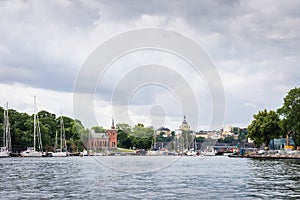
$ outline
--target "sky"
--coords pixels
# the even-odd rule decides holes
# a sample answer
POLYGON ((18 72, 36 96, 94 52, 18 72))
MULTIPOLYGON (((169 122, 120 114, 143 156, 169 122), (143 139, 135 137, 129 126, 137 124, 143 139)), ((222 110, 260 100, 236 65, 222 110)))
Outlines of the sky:
MULTIPOLYGON (((61 111, 65 115, 74 117, 74 92, 85 63, 99 46, 117 36, 133 30, 148 28, 155 28, 177 32, 197 43, 211 60, 217 71, 216 77, 208 77, 212 82, 220 77, 225 100, 224 106, 225 114, 213 112, 214 106, 213 96, 205 75, 196 74, 190 64, 177 55, 165 51, 142 49, 131 52, 112 61, 94 86, 92 105, 79 104, 82 111, 91 107, 96 117, 96 125, 108 128, 111 123, 112 116, 117 119, 115 123, 142 123, 148 126, 165 126, 173 130, 179 127, 185 114, 188 122, 195 122, 191 128, 197 130, 210 130, 214 113, 220 114, 223 119, 222 124, 218 128, 227 125, 246 127, 251 123, 254 114, 263 109, 274 110, 280 107, 287 92, 294 87, 299 87, 300 75, 299 71, 300 45, 300 2, 291 0, 274 1, 270 0, 232 1, 158 1, 66 1, 62 0, 44 1, 20 1, 0 1, 0 104, 9 103, 9 107, 22 112, 33 113, 33 97, 37 96, 38 110, 45 110, 60 115, 61 111), (120 110, 124 111, 129 117, 121 118, 120 110), (147 80, 149 84, 143 84, 140 80, 147 80)), ((111 52, 135 42, 131 40, 122 42, 107 52, 111 52)), ((87 119, 80 119, 88 127, 92 126, 87 119)))

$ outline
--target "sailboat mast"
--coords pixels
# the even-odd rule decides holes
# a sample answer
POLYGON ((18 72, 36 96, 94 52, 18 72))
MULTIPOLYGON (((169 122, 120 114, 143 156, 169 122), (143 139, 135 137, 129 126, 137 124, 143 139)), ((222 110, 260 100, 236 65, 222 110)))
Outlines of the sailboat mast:
POLYGON ((62 116, 61 114, 60 123, 60 147, 61 151, 60 149, 61 153, 63 150, 63 144, 62 146, 63 142, 62 140, 63 136, 62 138, 63 130, 63 121, 62 116))
POLYGON ((155 151, 156 135, 154 125, 153 127, 153 141, 152 139, 153 145, 152 144, 153 148, 152 150, 155 151))
POLYGON ((3 130, 3 142, 2 140, 3 144, 2 146, 4 147, 5 145, 5 141, 6 135, 5 137, 6 127, 6 114, 5 105, 4 108, 4 112, 3 125, 4 123, 3 130))
POLYGON ((34 152, 36 149, 36 96, 34 96, 34 152))
POLYGON ((5 145, 7 148, 8 150, 9 148, 9 126, 8 111, 8 101, 6 104, 6 109, 5 124, 5 145))
POLYGON ((56 131, 55 138, 54 150, 56 153, 57 149, 57 129, 56 131))
POLYGON ((63 142, 64 150, 67 152, 66 136, 64 125, 63 118, 62 116, 62 127, 63 137, 62 135, 63 139, 63 142))

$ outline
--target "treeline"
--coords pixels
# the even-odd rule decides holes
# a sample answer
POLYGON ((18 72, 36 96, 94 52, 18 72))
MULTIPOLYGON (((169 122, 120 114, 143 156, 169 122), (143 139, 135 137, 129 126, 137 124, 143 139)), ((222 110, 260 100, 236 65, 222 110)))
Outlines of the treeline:
MULTIPOLYGON (((33 146, 33 134, 34 122, 33 115, 29 115, 26 113, 20 113, 13 109, 9 109, 9 117, 11 140, 13 151, 20 151, 25 149, 28 147, 33 146)), ((60 116, 57 116, 42 109, 37 115, 39 120, 39 124, 41 133, 43 148, 44 151, 53 151, 55 140, 56 130, 59 134, 60 130, 60 116)), ((81 143, 80 134, 87 132, 79 120, 75 120, 65 116, 62 116, 64 125, 66 140, 68 151, 74 152, 78 152, 83 150, 82 141, 81 143)), ((2 143, 3 129, 3 121, 4 117, 3 114, 0 117, 0 138, 2 143)), ((0 113, 4 112, 3 107, 0 107, 0 113)))
POLYGON ((121 123, 116 125, 116 128, 118 132, 118 137, 117 135, 118 141, 118 147, 130 149, 134 148, 139 149, 150 149, 152 144, 153 144, 154 132, 153 128, 149 127, 144 127, 144 125, 142 124, 138 124, 133 127, 132 127, 127 124, 121 123))
POLYGON ((271 110, 270 111, 266 110, 260 111, 254 115, 254 119, 248 127, 249 132, 248 137, 254 141, 254 145, 258 147, 264 144, 267 148, 269 145, 271 140, 275 138, 286 138, 284 137, 292 138, 295 144, 298 148, 300 145, 300 87, 295 88, 290 90, 284 99, 282 107, 281 107, 275 111, 271 110))

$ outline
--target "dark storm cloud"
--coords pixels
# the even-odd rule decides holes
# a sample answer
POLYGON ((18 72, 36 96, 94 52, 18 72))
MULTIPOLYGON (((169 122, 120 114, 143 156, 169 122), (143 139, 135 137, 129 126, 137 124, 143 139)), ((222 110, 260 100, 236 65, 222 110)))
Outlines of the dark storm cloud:
POLYGON ((0 64, 1 70, 0 79, 2 83, 11 82, 18 82, 36 87, 41 88, 65 91, 71 91, 75 77, 78 65, 71 60, 75 60, 72 48, 76 47, 76 37, 72 42, 70 39, 77 30, 82 30, 87 31, 99 17, 99 9, 93 8, 85 8, 83 4, 79 2, 49 1, 45 2, 33 1, 2 1, 0 8, 0 56, 0 64))

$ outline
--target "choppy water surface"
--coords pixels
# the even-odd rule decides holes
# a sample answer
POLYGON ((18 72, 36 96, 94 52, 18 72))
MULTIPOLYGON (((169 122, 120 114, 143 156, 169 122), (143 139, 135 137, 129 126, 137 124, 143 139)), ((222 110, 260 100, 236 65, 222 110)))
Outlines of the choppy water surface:
POLYGON ((0 159, 0 199, 57 199, 61 198, 70 199, 272 199, 300 199, 300 160, 259 160, 218 157, 208 157, 204 158, 194 157, 148 157, 136 156, 117 157, 77 157, 55 158, 8 158, 0 159))

